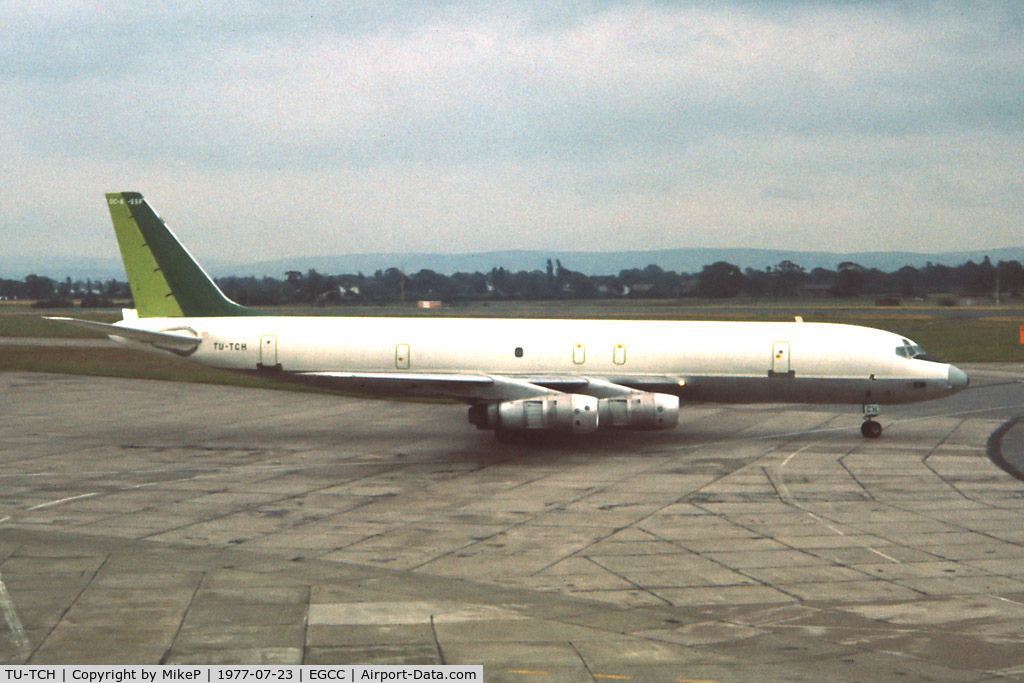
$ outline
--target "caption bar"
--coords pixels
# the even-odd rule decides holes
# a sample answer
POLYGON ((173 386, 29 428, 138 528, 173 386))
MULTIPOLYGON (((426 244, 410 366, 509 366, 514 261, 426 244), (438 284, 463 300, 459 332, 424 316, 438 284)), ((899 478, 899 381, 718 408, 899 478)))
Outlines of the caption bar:
POLYGON ((409 681, 483 681, 483 665, 418 665, 328 666, 297 665, 287 666, 226 666, 186 665, 118 666, 0 666, 0 683, 12 682, 29 683, 37 681, 60 683, 179 683, 183 682, 210 683, 268 682, 273 683, 308 683, 312 682, 343 683, 409 681))

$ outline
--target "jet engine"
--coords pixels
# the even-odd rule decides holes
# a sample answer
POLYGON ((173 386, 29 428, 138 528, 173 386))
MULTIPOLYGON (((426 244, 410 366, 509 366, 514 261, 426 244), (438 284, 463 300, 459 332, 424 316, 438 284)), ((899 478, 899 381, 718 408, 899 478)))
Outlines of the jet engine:
POLYGON ((646 392, 601 399, 598 402, 599 423, 601 428, 637 429, 645 430, 672 429, 679 424, 679 398, 668 394, 652 393, 646 392))
POLYGON ((598 399, 578 394, 553 394, 551 395, 504 402, 471 406, 469 410, 469 421, 479 429, 490 429, 506 432, 523 432, 537 430, 546 430, 577 434, 593 432, 598 428, 598 399))

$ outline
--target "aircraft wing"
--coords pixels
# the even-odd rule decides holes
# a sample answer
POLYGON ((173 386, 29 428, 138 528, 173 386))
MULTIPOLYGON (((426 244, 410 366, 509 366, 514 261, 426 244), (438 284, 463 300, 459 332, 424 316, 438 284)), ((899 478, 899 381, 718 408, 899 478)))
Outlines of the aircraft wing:
POLYGON ((507 401, 566 393, 578 393, 601 398, 633 394, 644 391, 658 390, 666 386, 678 386, 684 384, 679 378, 662 376, 632 377, 625 383, 613 382, 603 378, 566 375, 515 376, 494 374, 456 373, 408 373, 338 372, 304 372, 295 374, 302 382, 326 388, 357 393, 451 398, 469 403, 507 401))
POLYGON ((459 373, 371 373, 349 372, 302 372, 295 375, 304 382, 337 390, 361 393, 450 398, 470 403, 513 400, 550 395, 561 392, 524 379, 502 375, 459 373))
POLYGON ((201 342, 200 338, 185 333, 173 332, 161 332, 97 322, 57 316, 46 316, 46 319, 89 329, 109 335, 123 338, 138 342, 150 344, 158 348, 171 351, 183 355, 188 355, 195 351, 201 342))

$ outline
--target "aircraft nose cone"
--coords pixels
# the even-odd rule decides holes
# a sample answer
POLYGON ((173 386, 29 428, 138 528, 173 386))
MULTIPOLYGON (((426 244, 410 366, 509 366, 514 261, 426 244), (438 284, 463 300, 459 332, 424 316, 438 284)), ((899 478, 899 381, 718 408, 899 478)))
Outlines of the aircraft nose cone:
POLYGON ((969 379, 966 373, 955 366, 951 365, 950 364, 948 374, 948 383, 952 391, 959 391, 967 387, 969 383, 969 379))

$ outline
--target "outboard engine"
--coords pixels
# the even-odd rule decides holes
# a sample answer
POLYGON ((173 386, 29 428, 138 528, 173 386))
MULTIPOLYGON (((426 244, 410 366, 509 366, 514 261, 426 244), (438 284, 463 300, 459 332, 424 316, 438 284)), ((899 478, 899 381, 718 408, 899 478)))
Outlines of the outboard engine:
POLYGON ((598 403, 599 423, 601 428, 610 428, 652 430, 676 428, 679 421, 679 398, 673 395, 645 392, 629 395, 600 399, 598 403))
POLYGON ((598 399, 578 394, 551 394, 553 395, 497 403, 473 405, 469 410, 469 421, 479 429, 490 429, 498 431, 519 432, 545 430, 576 434, 594 432, 598 427, 598 399))

